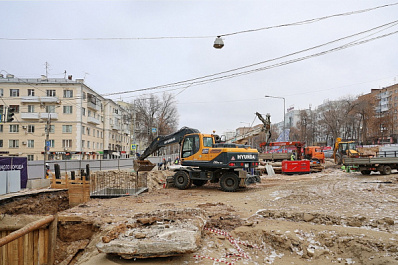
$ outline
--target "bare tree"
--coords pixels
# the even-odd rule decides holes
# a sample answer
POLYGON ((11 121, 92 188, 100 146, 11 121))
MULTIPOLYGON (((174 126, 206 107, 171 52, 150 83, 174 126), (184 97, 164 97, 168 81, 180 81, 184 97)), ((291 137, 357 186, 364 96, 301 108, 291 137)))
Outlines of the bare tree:
POLYGON ((324 129, 324 133, 329 137, 334 141, 339 137, 346 139, 356 139, 356 127, 359 124, 356 122, 357 118, 354 111, 356 105, 354 99, 350 98, 345 98, 335 101, 329 101, 324 104, 318 108, 318 110, 320 117, 319 123, 324 129))
POLYGON ((368 143, 378 135, 380 122, 376 118, 374 114, 375 102, 375 98, 370 94, 366 94, 368 95, 363 95, 358 97, 355 104, 355 108, 352 110, 358 115, 358 123, 359 125, 357 129, 358 131, 357 136, 358 134, 358 143, 368 143))
POLYGON ((135 126, 138 138, 145 139, 150 142, 158 135, 164 135, 169 134, 176 131, 178 123, 178 118, 179 118, 175 100, 172 94, 164 93, 161 98, 158 97, 152 94, 148 97, 141 97, 137 99, 132 102, 134 111, 136 116, 136 122, 135 126), (153 134, 152 129, 156 128, 157 132, 153 134))

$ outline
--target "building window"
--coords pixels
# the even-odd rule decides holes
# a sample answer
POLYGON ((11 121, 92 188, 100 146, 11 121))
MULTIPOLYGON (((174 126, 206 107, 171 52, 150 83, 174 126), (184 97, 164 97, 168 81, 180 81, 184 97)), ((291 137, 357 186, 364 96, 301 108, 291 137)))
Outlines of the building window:
POLYGON ((62 128, 62 132, 65 133, 72 133, 72 125, 63 125, 62 128))
POLYGON ((82 108, 82 115, 85 116, 86 115, 85 112, 86 114, 86 109, 84 108, 82 108))
POLYGON ((0 132, 3 132, 3 124, 0 124, 0 132))
POLYGON ((18 124, 14 125, 16 124, 12 125, 10 125, 9 132, 11 133, 15 133, 19 132, 19 125, 18 124))
POLYGON ((90 141, 87 141, 87 147, 89 150, 90 146, 90 141))
POLYGON ((19 105, 10 105, 9 107, 14 109, 15 114, 16 113, 19 113, 19 105))
POLYGON ((82 140, 82 148, 84 148, 85 144, 85 140, 82 140))
POLYGON ((55 133, 55 125, 50 125, 50 133, 55 133))
POLYGON ((86 134, 86 130, 85 132, 86 129, 86 126, 82 126, 82 134, 85 135, 86 134))
POLYGON ((46 105, 46 113, 55 113, 55 105, 46 105))
POLYGON ((97 130, 97 138, 99 138, 99 130, 97 130))
POLYGON ((19 97, 19 89, 10 89, 10 97, 19 97))
POLYGON ((83 99, 84 101, 87 97, 85 92, 83 92, 83 99))
POLYGON ((66 114, 72 114, 72 106, 63 106, 63 113, 66 114))
POLYGON ((65 148, 71 148, 72 146, 72 140, 70 139, 67 140, 63 139, 62 142, 62 147, 65 148))
POLYGON ((87 135, 90 135, 90 128, 87 128, 87 135))
POLYGON ((36 106, 32 105, 28 105, 27 108, 28 106, 28 113, 34 113, 35 112, 35 108, 34 107, 36 106))
POLYGON ((50 147, 53 148, 55 147, 55 141, 53 140, 49 140, 50 144, 50 147))
POLYGON ((63 97, 66 98, 72 98, 73 96, 73 90, 65 90, 63 91, 64 93, 63 97))
POLYGON ((9 140, 9 148, 19 148, 19 140, 9 140))
POLYGON ((28 140, 27 143, 27 147, 30 148, 34 148, 34 140, 28 140))
POLYGON ((4 147, 3 146, 3 141, 4 140, 0 139, 0 148, 4 147))
POLYGON ((2 88, 0 88, 0 97, 3 97, 4 96, 4 92, 2 88))
POLYGON ((47 96, 50 97, 55 97, 56 95, 56 90, 47 90, 46 93, 47 91, 47 96))
POLYGON ((35 90, 33 89, 28 89, 28 96, 35 96, 35 90))
POLYGON ((2 105, 0 105, 0 113, 1 115, 4 111, 4 106, 2 105))
POLYGON ((91 117, 92 115, 92 114, 91 110, 88 110, 88 117, 91 117))
POLYGON ((27 133, 34 133, 35 131, 35 126, 33 125, 28 125, 27 131, 29 132, 27 133))
POLYGON ((33 161, 34 159, 34 155, 27 155, 27 160, 29 161, 33 161))

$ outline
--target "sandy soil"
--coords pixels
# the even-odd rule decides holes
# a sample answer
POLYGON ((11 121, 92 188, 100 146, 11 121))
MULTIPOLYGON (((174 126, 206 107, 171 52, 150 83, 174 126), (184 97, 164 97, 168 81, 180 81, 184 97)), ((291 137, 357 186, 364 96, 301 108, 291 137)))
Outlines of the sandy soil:
POLYGON ((86 203, 59 213, 64 216, 81 217, 92 225, 93 235, 88 239, 79 238, 78 234, 85 229, 91 229, 86 227, 76 231, 76 242, 69 238, 69 243, 59 242, 61 252, 73 252, 72 248, 81 250, 74 260, 80 265, 107 264, 334 264, 398 264, 398 197, 397 174, 386 176, 376 174, 369 176, 363 176, 359 173, 347 173, 335 168, 329 168, 320 173, 288 176, 278 174, 274 176, 262 176, 262 183, 232 193, 222 192, 217 184, 207 184, 202 187, 193 187, 187 190, 180 190, 173 188, 162 189, 165 178, 173 173, 168 171, 152 172, 148 175, 150 191, 136 197, 132 196, 112 199, 93 199, 86 203), (110 229, 139 214, 149 213, 156 210, 177 209, 193 209, 204 209, 208 218, 206 227, 210 229, 220 229, 225 234, 204 230, 201 246, 196 252, 177 257, 155 258, 144 260, 124 260, 119 257, 99 253, 95 246, 110 229), (235 244, 232 239, 242 241, 235 244))

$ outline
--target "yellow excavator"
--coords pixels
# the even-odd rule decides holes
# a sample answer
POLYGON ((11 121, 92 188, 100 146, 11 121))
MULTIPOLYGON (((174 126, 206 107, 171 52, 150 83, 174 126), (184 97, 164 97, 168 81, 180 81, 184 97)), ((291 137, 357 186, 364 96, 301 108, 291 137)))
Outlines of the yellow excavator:
POLYGON ((341 165, 343 161, 343 158, 348 157, 359 157, 359 153, 357 150, 357 145, 355 141, 342 141, 342 139, 341 138, 337 138, 335 143, 334 146, 333 156, 335 164, 341 165))
POLYGON ((215 183, 219 182, 222 190, 228 192, 234 192, 240 187, 244 187, 249 184, 255 183, 261 181, 257 169, 259 162, 258 151, 247 145, 225 143, 222 138, 214 134, 202 134, 198 130, 186 127, 184 127, 172 134, 164 136, 158 136, 139 157, 134 163, 135 171, 150 171, 153 167, 149 161, 145 159, 150 155, 165 146, 176 143, 180 143, 180 151, 181 167, 174 170, 175 174, 173 178, 174 186, 180 189, 187 189, 193 184, 196 186, 202 186, 208 182, 215 183))

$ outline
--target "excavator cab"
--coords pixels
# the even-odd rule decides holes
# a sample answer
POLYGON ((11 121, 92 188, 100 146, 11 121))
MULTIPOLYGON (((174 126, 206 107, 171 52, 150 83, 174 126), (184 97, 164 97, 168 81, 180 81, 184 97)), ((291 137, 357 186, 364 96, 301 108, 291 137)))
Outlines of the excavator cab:
POLYGON ((357 144, 353 141, 342 141, 342 139, 337 137, 336 141, 333 154, 335 163, 341 165, 344 157, 359 157, 359 153, 357 150, 357 144))

